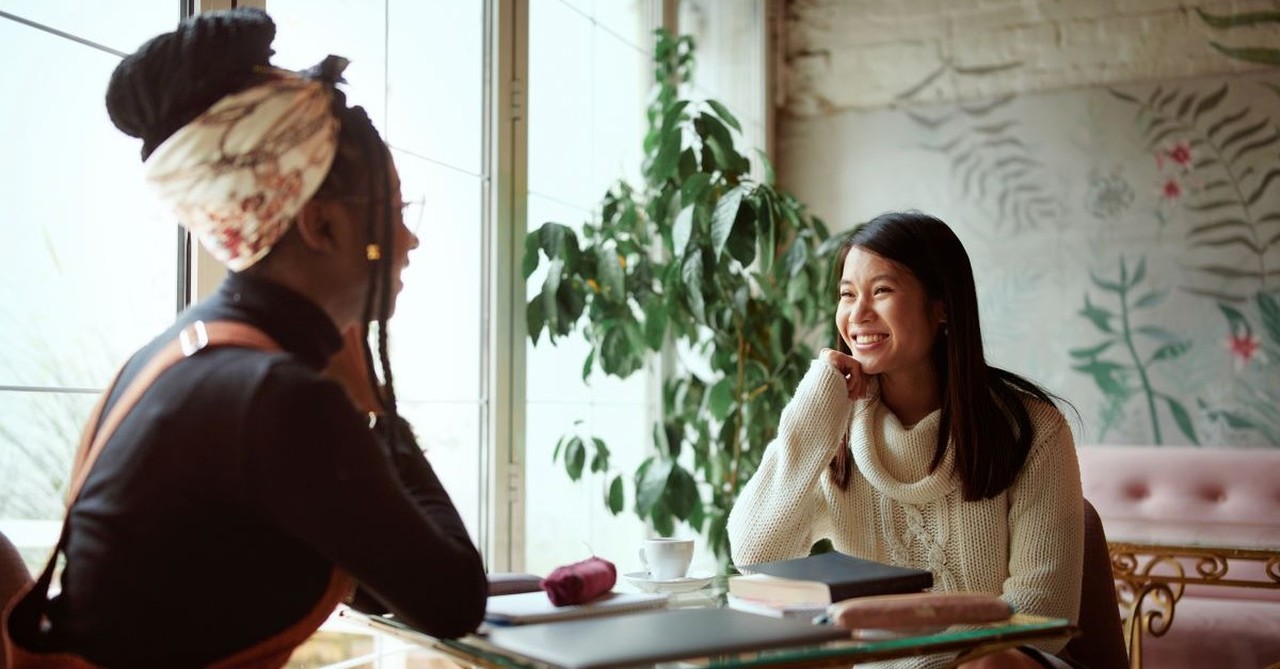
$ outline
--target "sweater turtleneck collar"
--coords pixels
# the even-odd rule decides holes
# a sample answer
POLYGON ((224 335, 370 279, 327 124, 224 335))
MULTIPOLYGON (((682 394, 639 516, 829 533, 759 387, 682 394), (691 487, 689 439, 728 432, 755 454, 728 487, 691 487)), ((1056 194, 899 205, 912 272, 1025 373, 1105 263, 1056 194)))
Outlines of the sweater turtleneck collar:
POLYGON ((915 505, 924 504, 947 495, 958 488, 960 482, 954 474, 954 451, 949 447, 943 461, 934 472, 927 472, 935 451, 942 410, 935 410, 910 428, 905 428, 894 414, 878 399, 860 401, 854 413, 850 446, 858 472, 875 488, 885 495, 901 503, 915 505))

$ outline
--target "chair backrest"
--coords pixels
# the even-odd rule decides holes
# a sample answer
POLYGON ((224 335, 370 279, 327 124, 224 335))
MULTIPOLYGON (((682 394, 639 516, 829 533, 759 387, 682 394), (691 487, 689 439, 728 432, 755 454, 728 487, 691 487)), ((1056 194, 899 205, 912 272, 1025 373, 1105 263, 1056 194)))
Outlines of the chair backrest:
POLYGON ((1106 537, 1100 517, 1087 498, 1084 502, 1084 558, 1079 621, 1080 635, 1069 642, 1066 648, 1066 655, 1092 669, 1126 669, 1129 664, 1117 602, 1114 580, 1106 537))
MULTIPOLYGON (((32 578, 16 547, 0 532, 0 610, 4 609, 8 604, 25 586, 31 582, 32 578)), ((0 642, 0 667, 8 667, 8 661, 4 644, 0 642)))

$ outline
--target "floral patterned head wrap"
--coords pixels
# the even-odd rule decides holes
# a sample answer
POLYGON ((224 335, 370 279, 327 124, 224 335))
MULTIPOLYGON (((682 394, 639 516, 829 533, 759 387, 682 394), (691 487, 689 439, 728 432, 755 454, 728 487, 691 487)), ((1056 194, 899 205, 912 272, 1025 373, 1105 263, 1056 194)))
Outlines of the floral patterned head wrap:
POLYGON ((260 84, 224 97, 168 138, 144 161, 145 178, 159 198, 219 261, 235 272, 244 270, 263 258, 286 232, 300 209, 317 191, 329 171, 337 149, 339 124, 331 110, 333 95, 330 82, 273 69, 271 78, 260 84))

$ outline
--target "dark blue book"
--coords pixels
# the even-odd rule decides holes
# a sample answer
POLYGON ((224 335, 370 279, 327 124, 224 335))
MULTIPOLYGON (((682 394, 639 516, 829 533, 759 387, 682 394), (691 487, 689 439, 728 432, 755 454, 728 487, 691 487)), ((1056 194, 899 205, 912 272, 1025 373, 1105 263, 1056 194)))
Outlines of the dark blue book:
POLYGON ((740 597, 778 604, 810 603, 827 604, 855 597, 920 592, 933 586, 933 574, 926 570, 896 566, 855 557, 837 552, 828 552, 806 557, 737 567, 745 575, 729 579, 729 592, 740 597))

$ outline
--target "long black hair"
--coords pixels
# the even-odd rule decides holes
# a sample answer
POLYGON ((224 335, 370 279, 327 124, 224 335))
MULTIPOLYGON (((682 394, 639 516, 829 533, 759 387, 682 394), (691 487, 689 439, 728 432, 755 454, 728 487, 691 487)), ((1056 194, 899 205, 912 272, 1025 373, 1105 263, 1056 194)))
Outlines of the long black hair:
MULTIPOLYGON (((856 247, 890 261, 910 272, 922 285, 929 300, 941 301, 946 317, 945 328, 936 335, 930 355, 938 377, 941 406, 941 420, 930 472, 942 464, 949 442, 955 450, 955 471, 960 480, 965 501, 992 498, 1010 487, 1027 459, 1034 436, 1029 413, 1023 401, 1027 397, 1053 404, 1055 397, 1033 382, 1021 376, 988 364, 984 357, 976 289, 970 260, 958 237, 942 220, 917 212, 893 212, 880 215, 851 232, 839 248, 835 269, 837 286, 848 253, 856 247)), ((842 445, 830 465, 833 481, 843 490, 851 477, 852 459, 847 443, 842 445)), ((849 355, 850 351, 843 338, 837 334, 837 348, 849 355)))
MULTIPOLYGON (((114 69, 106 95, 106 106, 112 122, 124 133, 142 140, 141 156, 145 160, 161 143, 225 96, 250 87, 273 75, 270 59, 276 26, 262 9, 242 8, 202 13, 183 20, 175 30, 155 37, 126 58, 114 69)), ((393 294, 392 271, 395 238, 389 150, 363 108, 347 106, 345 95, 336 87, 346 60, 332 56, 302 75, 326 82, 332 94, 331 110, 340 125, 337 150, 331 168, 313 198, 328 198, 363 204, 366 244, 377 252, 369 252, 371 280, 366 295, 362 321, 365 360, 371 385, 393 427, 399 423, 387 343, 387 326, 393 294), (368 335, 369 323, 377 323, 377 368, 368 335)), ((390 429, 387 435, 394 440, 398 430, 390 429)))

